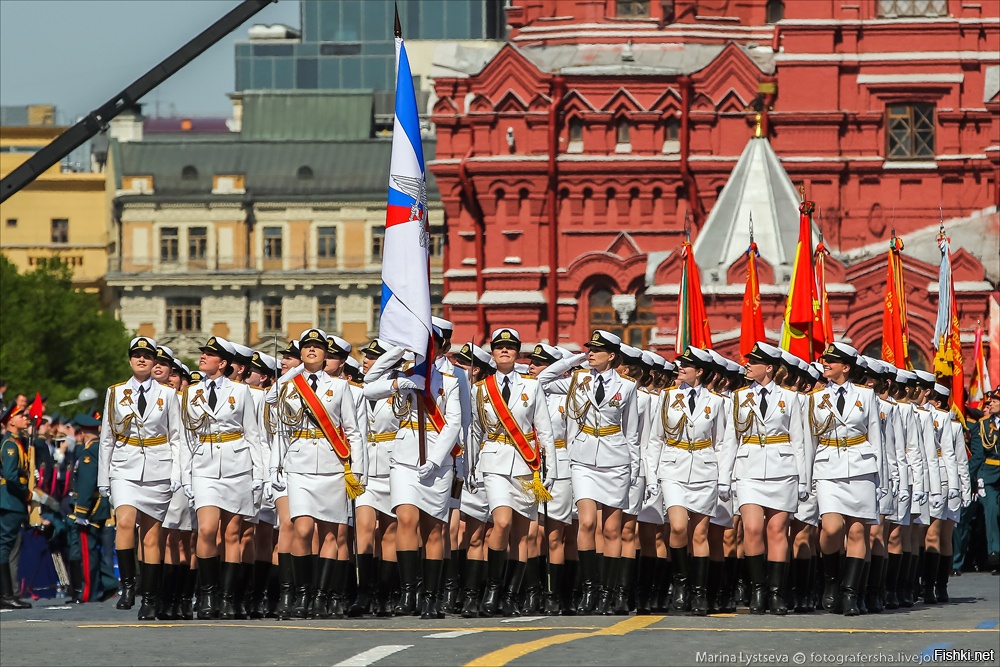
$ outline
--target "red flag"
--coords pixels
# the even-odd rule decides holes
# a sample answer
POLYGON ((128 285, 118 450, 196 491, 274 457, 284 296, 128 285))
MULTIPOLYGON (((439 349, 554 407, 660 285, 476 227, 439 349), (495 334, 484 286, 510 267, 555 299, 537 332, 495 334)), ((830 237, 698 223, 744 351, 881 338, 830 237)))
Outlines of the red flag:
POLYGON ((743 308, 741 324, 740 352, 744 360, 756 343, 766 339, 756 264, 756 258, 759 254, 756 244, 752 242, 747 252, 748 258, 747 279, 743 303, 743 308))
POLYGON ((939 292, 938 317, 935 329, 935 344, 937 351, 934 364, 936 374, 944 378, 951 375, 951 388, 950 403, 953 411, 960 417, 964 415, 965 400, 964 395, 964 374, 960 335, 960 328, 950 254, 950 240, 947 236, 942 225, 938 240, 939 247, 942 253, 942 257, 939 275, 939 292))
POLYGON ((789 293, 787 300, 782 336, 781 347, 800 358, 809 361, 815 360, 823 348, 822 341, 814 341, 815 335, 814 328, 816 311, 818 307, 813 260, 811 225, 811 216, 816 205, 810 201, 803 201, 800 205, 800 232, 789 293))
POLYGON ((983 396, 992 389, 989 375, 985 360, 985 354, 983 344, 983 332, 981 327, 978 323, 975 331, 974 354, 974 363, 972 380, 970 385, 969 394, 969 407, 978 408, 983 399, 983 396))
POLYGON ((825 258, 829 253, 821 240, 816 249, 814 257, 815 262, 816 284, 817 293, 819 297, 814 330, 816 344, 822 343, 819 354, 834 340, 828 296, 826 285, 825 258))
POLYGON ((33 419, 36 429, 40 424, 45 411, 40 393, 36 393, 36 397, 28 409, 28 416, 33 419))
POLYGON ((693 250, 690 242, 686 241, 682 246, 683 268, 680 293, 678 303, 678 327, 676 341, 677 354, 682 354, 689 345, 704 348, 712 348, 711 334, 700 284, 699 270, 695 261, 693 250))
POLYGON ((883 326, 882 359, 902 369, 911 370, 912 366, 908 351, 908 331, 906 302, 901 257, 903 241, 893 235, 888 255, 886 294, 884 303, 883 326))

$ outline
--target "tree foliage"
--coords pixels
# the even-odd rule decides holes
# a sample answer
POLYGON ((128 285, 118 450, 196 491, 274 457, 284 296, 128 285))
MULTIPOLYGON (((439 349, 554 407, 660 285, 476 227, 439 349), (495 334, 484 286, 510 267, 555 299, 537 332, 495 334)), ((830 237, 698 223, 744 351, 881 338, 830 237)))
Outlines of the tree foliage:
POLYGON ((5 257, 0 256, 0 375, 8 381, 8 397, 21 392, 33 396, 36 391, 46 397, 50 412, 58 402, 77 398, 82 388, 93 387, 102 397, 106 387, 127 377, 130 373, 127 356, 129 335, 124 326, 112 313, 102 309, 98 295, 75 289, 71 281, 72 272, 64 263, 53 261, 23 274, 5 257))

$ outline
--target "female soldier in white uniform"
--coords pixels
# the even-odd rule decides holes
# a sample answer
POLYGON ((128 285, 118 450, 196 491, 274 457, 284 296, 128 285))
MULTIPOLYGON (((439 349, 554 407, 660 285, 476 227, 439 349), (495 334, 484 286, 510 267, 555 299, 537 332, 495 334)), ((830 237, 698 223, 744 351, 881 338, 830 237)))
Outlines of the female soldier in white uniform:
POLYGON ((603 510, 601 515, 606 573, 604 594, 610 607, 612 583, 619 581, 622 511, 628 507, 628 490, 639 477, 639 423, 636 384, 619 376, 614 370, 620 362, 620 337, 606 331, 596 330, 586 345, 590 352, 559 360, 541 372, 538 379, 548 394, 566 394, 567 440, 571 463, 573 489, 579 516, 578 546, 582 593, 578 613, 591 614, 606 601, 595 599, 599 586, 596 541, 599 508, 603 510), (562 378, 565 372, 581 363, 585 358, 591 370, 574 372, 570 378, 562 378))
POLYGON ((931 468, 937 468, 941 486, 941 501, 931 507, 931 520, 925 536, 925 550, 922 568, 923 597, 925 604, 937 604, 934 588, 939 564, 946 545, 951 546, 953 529, 961 499, 961 489, 957 466, 954 437, 946 392, 951 392, 942 385, 935 383, 927 405, 930 417, 925 420, 924 443, 932 443, 933 449, 927 448, 931 468))
POLYGON ((391 398, 392 407, 400 422, 390 462, 390 488, 392 508, 397 517, 397 560, 400 572, 401 597, 394 610, 396 615, 411 615, 419 611, 424 619, 441 618, 438 595, 443 568, 444 532, 448 518, 454 477, 454 457, 462 453, 453 451, 461 435, 461 406, 457 378, 443 375, 432 363, 428 363, 429 377, 407 377, 398 371, 386 372, 395 368, 403 358, 404 350, 396 346, 383 355, 366 375, 365 398, 375 400, 391 398), (424 573, 425 596, 422 610, 417 609, 418 569, 421 565, 419 551, 421 539, 425 550, 424 573), (424 391, 426 385, 433 400, 428 400, 424 391), (421 430, 425 436, 425 443, 420 443, 421 430))
POLYGON ((702 380, 711 379, 713 362, 709 352, 696 347, 690 347, 677 359, 679 387, 661 392, 652 414, 652 432, 647 450, 646 468, 651 486, 661 485, 669 519, 674 592, 673 607, 676 611, 684 611, 690 599, 690 611, 702 617, 708 613, 707 586, 709 556, 708 533, 709 519, 715 514, 718 497, 719 469, 717 447, 722 448, 726 430, 726 402, 724 398, 705 389, 702 380), (689 571, 688 549, 689 545, 692 557, 690 590, 687 590, 689 571))
POLYGON ((473 390, 473 416, 469 439, 470 467, 477 481, 482 480, 494 521, 494 526, 489 538, 487 586, 480 614, 490 617, 501 612, 501 586, 503 586, 502 612, 506 616, 518 615, 517 602, 528 556, 528 529, 531 522, 537 519, 538 503, 551 497, 544 485, 551 487, 554 477, 541 478, 541 456, 554 461, 555 452, 548 406, 544 392, 537 380, 519 375, 514 368, 520 349, 520 340, 517 330, 501 327, 491 337, 492 356, 497 366, 497 373, 476 384, 473 390), (512 557, 508 564, 508 550, 512 557))
MULTIPOLYGON (((545 394, 552 428, 555 456, 544 461, 547 477, 553 480, 550 490, 552 498, 544 504, 544 527, 547 546, 547 574, 542 613, 546 615, 559 615, 569 608, 572 581, 567 581, 566 532, 572 521, 573 495, 571 480, 570 464, 566 442, 565 396, 545 394)), ((536 379, 542 370, 563 357, 561 350, 550 345, 538 343, 529 357, 529 374, 536 379)))
POLYGON ((254 493, 262 491, 264 476, 260 424, 248 386, 230 381, 232 355, 221 338, 212 336, 201 349, 199 367, 204 380, 186 393, 182 411, 188 436, 188 445, 181 449, 184 491, 193 500, 198 519, 197 557, 200 581, 197 614, 199 619, 214 618, 231 619, 235 617, 234 601, 240 569, 242 517, 254 513, 254 493), (224 546, 221 585, 221 608, 216 603, 219 580, 218 541, 220 526, 224 546))
POLYGON ((169 507, 172 494, 181 484, 180 452, 183 446, 180 410, 174 390, 153 381, 151 375, 156 349, 155 340, 138 336, 130 342, 129 355, 133 376, 129 381, 110 387, 107 393, 100 442, 98 488, 103 497, 111 496, 115 507, 116 543, 122 586, 121 596, 116 606, 120 609, 130 609, 135 602, 136 525, 143 545, 142 573, 143 601, 138 614, 139 620, 155 620, 155 601, 162 572, 160 527, 169 507))
MULTIPOLYGON (((365 491, 356 501, 355 529, 357 538, 358 598, 348 611, 349 616, 356 617, 367 613, 373 601, 378 605, 374 613, 381 617, 392 616, 389 600, 397 566, 395 545, 396 517, 392 510, 389 478, 393 443, 399 428, 399 418, 393 411, 390 399, 365 399, 367 429, 368 471, 365 491)), ((360 349, 363 355, 363 370, 367 373, 378 358, 385 354, 386 349, 378 339, 374 339, 360 349)))
MULTIPOLYGON (((460 610, 463 618, 474 618, 480 616, 481 590, 485 581, 487 565, 487 536, 492 520, 485 488, 480 488, 472 475, 467 473, 460 500, 460 512, 462 519, 459 544, 466 552, 466 563, 463 575, 464 592, 460 610)), ((455 356, 458 363, 467 365, 470 382, 474 385, 496 372, 496 364, 488 353, 477 345, 466 343, 455 356)), ((467 460, 471 455, 470 449, 465 447, 465 456, 467 460)))
MULTIPOLYGON (((267 612, 265 600, 267 586, 271 573, 275 526, 277 522, 277 514, 274 502, 274 494, 268 479, 265 477, 261 503, 257 514, 252 520, 254 527, 253 562, 246 606, 247 617, 255 619, 264 618, 267 612)), ((251 387, 261 436, 262 452, 262 461, 266 466, 269 462, 272 440, 265 425, 265 412, 271 409, 264 401, 266 390, 270 388, 277 376, 278 361, 273 356, 254 350, 251 355, 250 372, 246 383, 251 387)), ((248 554, 244 553, 244 561, 248 554)))
POLYGON ((311 600, 313 613, 321 618, 329 617, 329 600, 333 594, 343 595, 349 561, 342 556, 337 533, 348 521, 349 501, 363 492, 366 467, 366 450, 357 421, 355 403, 347 381, 331 377, 323 370, 327 363, 327 336, 321 329, 309 329, 300 337, 299 346, 303 364, 283 376, 269 394, 269 399, 276 393, 278 418, 290 431, 287 449, 272 447, 270 465, 272 486, 280 492, 287 483, 289 512, 293 523, 292 566, 296 592, 293 616, 307 618, 311 600), (319 571, 314 592, 312 551, 314 530, 319 536, 319 571))
POLYGON ((889 482, 879 479, 882 438, 878 399, 870 388, 856 386, 848 381, 848 375, 857 361, 857 351, 851 346, 837 342, 829 345, 822 356, 827 384, 823 390, 812 393, 807 415, 810 432, 809 447, 814 453, 814 474, 821 517, 820 544, 825 572, 824 608, 835 610, 842 607, 844 615, 851 616, 860 614, 857 597, 869 540, 868 522, 877 519, 878 489, 889 482), (839 553, 846 541, 847 547, 846 568, 840 573, 839 553))
MULTIPOLYGON (((269 390, 265 397, 266 409, 264 420, 266 434, 270 441, 269 476, 266 486, 276 508, 278 533, 272 563, 277 564, 278 584, 277 600, 272 600, 268 616, 289 621, 294 603, 294 582, 291 553, 294 533, 288 506, 288 491, 283 479, 280 488, 275 488, 271 482, 277 471, 270 468, 270 463, 276 455, 278 461, 282 461, 289 442, 289 427, 283 424, 278 417, 277 408, 277 388, 273 392, 269 390)), ((279 372, 282 376, 292 371, 301 363, 298 341, 292 340, 281 353, 279 372)))
POLYGON ((781 591, 787 565, 789 518, 806 494, 810 479, 811 468, 803 448, 802 413, 798 410, 796 393, 778 386, 772 381, 780 362, 780 349, 759 341, 747 356, 746 375, 753 383, 750 387, 734 392, 722 460, 720 464, 719 487, 720 499, 725 500, 730 496, 732 485, 744 529, 744 558, 752 588, 750 611, 756 614, 763 613, 769 608, 776 614, 788 613, 781 591))

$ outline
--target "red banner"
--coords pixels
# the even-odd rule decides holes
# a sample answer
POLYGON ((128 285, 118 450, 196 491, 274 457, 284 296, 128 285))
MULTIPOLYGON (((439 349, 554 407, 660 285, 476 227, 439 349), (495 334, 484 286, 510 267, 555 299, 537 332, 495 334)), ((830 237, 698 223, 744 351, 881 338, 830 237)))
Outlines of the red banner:
POLYGON ((740 352, 744 360, 756 343, 766 340, 765 328, 762 311, 758 277, 756 265, 756 258, 759 254, 755 243, 751 242, 748 252, 748 258, 747 279, 743 303, 743 309, 741 325, 740 352))
POLYGON ((882 351, 882 359, 902 369, 911 370, 912 366, 908 351, 908 335, 905 290, 900 251, 904 248, 901 239, 893 237, 890 242, 887 271, 886 290, 884 305, 882 351))

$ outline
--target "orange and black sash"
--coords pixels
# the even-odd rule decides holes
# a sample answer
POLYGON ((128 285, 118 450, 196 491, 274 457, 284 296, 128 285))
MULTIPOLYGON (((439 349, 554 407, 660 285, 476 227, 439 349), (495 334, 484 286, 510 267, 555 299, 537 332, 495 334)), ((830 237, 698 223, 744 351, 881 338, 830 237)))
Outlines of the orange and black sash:
POLYGON ((334 425, 328 413, 313 389, 309 385, 302 374, 293 377, 292 382, 318 426, 343 464, 348 497, 353 500, 364 492, 364 488, 352 472, 350 465, 351 451, 342 428, 334 425))
POLYGON ((500 392, 495 376, 490 376, 484 381, 487 393, 494 410, 512 442, 532 472, 539 470, 540 462, 538 454, 518 425, 500 392))

